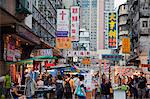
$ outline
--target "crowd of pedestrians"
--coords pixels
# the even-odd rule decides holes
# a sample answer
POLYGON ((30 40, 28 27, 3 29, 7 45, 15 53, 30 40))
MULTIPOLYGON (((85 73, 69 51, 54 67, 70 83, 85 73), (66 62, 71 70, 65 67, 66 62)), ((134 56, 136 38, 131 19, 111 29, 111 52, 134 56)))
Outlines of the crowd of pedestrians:
POLYGON ((139 77, 135 75, 133 76, 133 80, 130 76, 128 83, 127 84, 129 87, 129 91, 130 95, 128 96, 133 97, 135 98, 133 99, 139 99, 137 98, 143 99, 144 98, 148 98, 149 92, 148 94, 147 84, 147 80, 145 76, 144 78, 144 74, 142 71, 139 76, 139 77))
MULTIPOLYGON (((84 76, 82 75, 72 75, 68 74, 62 75, 59 74, 56 76, 55 77, 48 73, 39 74, 37 78, 35 79, 32 78, 30 74, 26 74, 25 77, 25 85, 24 92, 20 94, 19 91, 18 87, 19 83, 17 82, 14 83, 12 87, 11 77, 9 74, 9 73, 4 76, 4 80, 2 88, 1 88, 6 99, 9 98, 10 98, 10 92, 14 99, 23 99, 27 98, 28 99, 33 99, 31 98, 35 97, 35 90, 36 90, 38 86, 54 86, 55 88, 55 95, 57 99, 86 99, 86 88, 84 82, 84 76)), ((147 89, 147 84, 146 86, 147 81, 145 77, 143 72, 141 72, 139 76, 133 75, 133 78, 129 77, 127 83, 121 83, 128 86, 127 95, 127 96, 132 97, 134 97, 134 99, 141 99, 148 98, 149 93, 147 89)), ((111 81, 106 77, 104 75, 102 78, 102 82, 99 87, 100 87, 101 95, 101 99, 113 99, 113 90, 111 81)), ((42 96, 46 97, 49 95, 45 94, 42 96)))

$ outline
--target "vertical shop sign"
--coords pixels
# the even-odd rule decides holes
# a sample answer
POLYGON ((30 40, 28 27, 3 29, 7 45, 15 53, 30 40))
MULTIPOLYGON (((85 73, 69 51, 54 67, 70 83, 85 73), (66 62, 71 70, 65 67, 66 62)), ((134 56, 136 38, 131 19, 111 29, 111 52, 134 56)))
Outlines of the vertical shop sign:
POLYGON ((78 41, 79 39, 79 6, 74 6, 72 7, 71 8, 71 35, 72 41, 78 41))
POLYGON ((117 21, 116 23, 117 14, 115 12, 111 12, 110 14, 109 12, 108 23, 108 48, 111 49, 117 49, 118 44, 117 43, 117 21))
POLYGON ((128 37, 123 37, 122 40, 122 53, 129 54, 130 52, 130 38, 128 37))
POLYGON ((67 9, 57 9, 57 29, 56 36, 59 37, 68 37, 69 29, 69 10, 67 9))

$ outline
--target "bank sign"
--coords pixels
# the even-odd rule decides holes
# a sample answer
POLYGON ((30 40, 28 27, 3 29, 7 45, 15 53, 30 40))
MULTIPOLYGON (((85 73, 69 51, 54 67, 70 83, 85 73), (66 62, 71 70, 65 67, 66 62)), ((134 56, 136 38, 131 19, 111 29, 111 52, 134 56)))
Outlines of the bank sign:
POLYGON ((107 29, 108 35, 108 49, 117 49, 118 44, 117 43, 118 40, 117 35, 118 37, 117 30, 117 23, 116 18, 117 20, 117 14, 114 12, 113 12, 109 13, 108 17, 109 15, 108 20, 108 31, 107 29))
POLYGON ((57 29, 56 36, 59 37, 68 37, 69 33, 69 10, 67 9, 57 9, 57 29))

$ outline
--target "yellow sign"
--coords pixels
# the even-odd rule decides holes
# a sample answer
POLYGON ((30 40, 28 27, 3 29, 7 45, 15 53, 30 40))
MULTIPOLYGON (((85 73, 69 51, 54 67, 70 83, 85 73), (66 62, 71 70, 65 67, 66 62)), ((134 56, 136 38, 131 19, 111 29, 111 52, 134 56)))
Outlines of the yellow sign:
POLYGON ((82 60, 82 64, 87 65, 89 65, 91 62, 89 58, 83 58, 82 60))
POLYGON ((71 49, 72 47, 71 38, 67 37, 57 37, 56 40, 56 48, 61 49, 71 49))
POLYGON ((124 53, 129 54, 130 52, 130 38, 129 37, 126 37, 122 38, 122 53, 124 53))
POLYGON ((117 47, 117 24, 116 20, 117 16, 116 18, 116 13, 115 12, 111 12, 110 14, 109 12, 108 26, 108 48, 111 49, 116 49, 117 47))

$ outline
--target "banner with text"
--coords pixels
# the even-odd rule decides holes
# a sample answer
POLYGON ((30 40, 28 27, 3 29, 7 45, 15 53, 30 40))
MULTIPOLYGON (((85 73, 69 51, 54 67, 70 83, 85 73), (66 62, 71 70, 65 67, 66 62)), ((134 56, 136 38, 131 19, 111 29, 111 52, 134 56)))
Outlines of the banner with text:
POLYGON ((108 49, 117 49, 117 45, 118 47, 117 42, 118 38, 116 37, 118 36, 117 33, 117 20, 116 22, 117 14, 115 12, 111 12, 110 14, 109 12, 108 23, 108 32, 107 30, 108 34, 108 49))
POLYGON ((129 54, 130 52, 130 38, 128 37, 123 37, 122 40, 122 53, 129 54))
POLYGON ((78 41, 79 39, 79 15, 80 11, 79 10, 79 6, 75 6, 71 7, 71 35, 72 41, 78 41))
POLYGON ((71 38, 67 37, 57 37, 56 40, 56 48, 61 49, 71 49, 72 47, 71 38))
POLYGON ((57 29, 56 36, 59 37, 68 37, 69 33, 69 10, 67 9, 57 9, 57 29))

